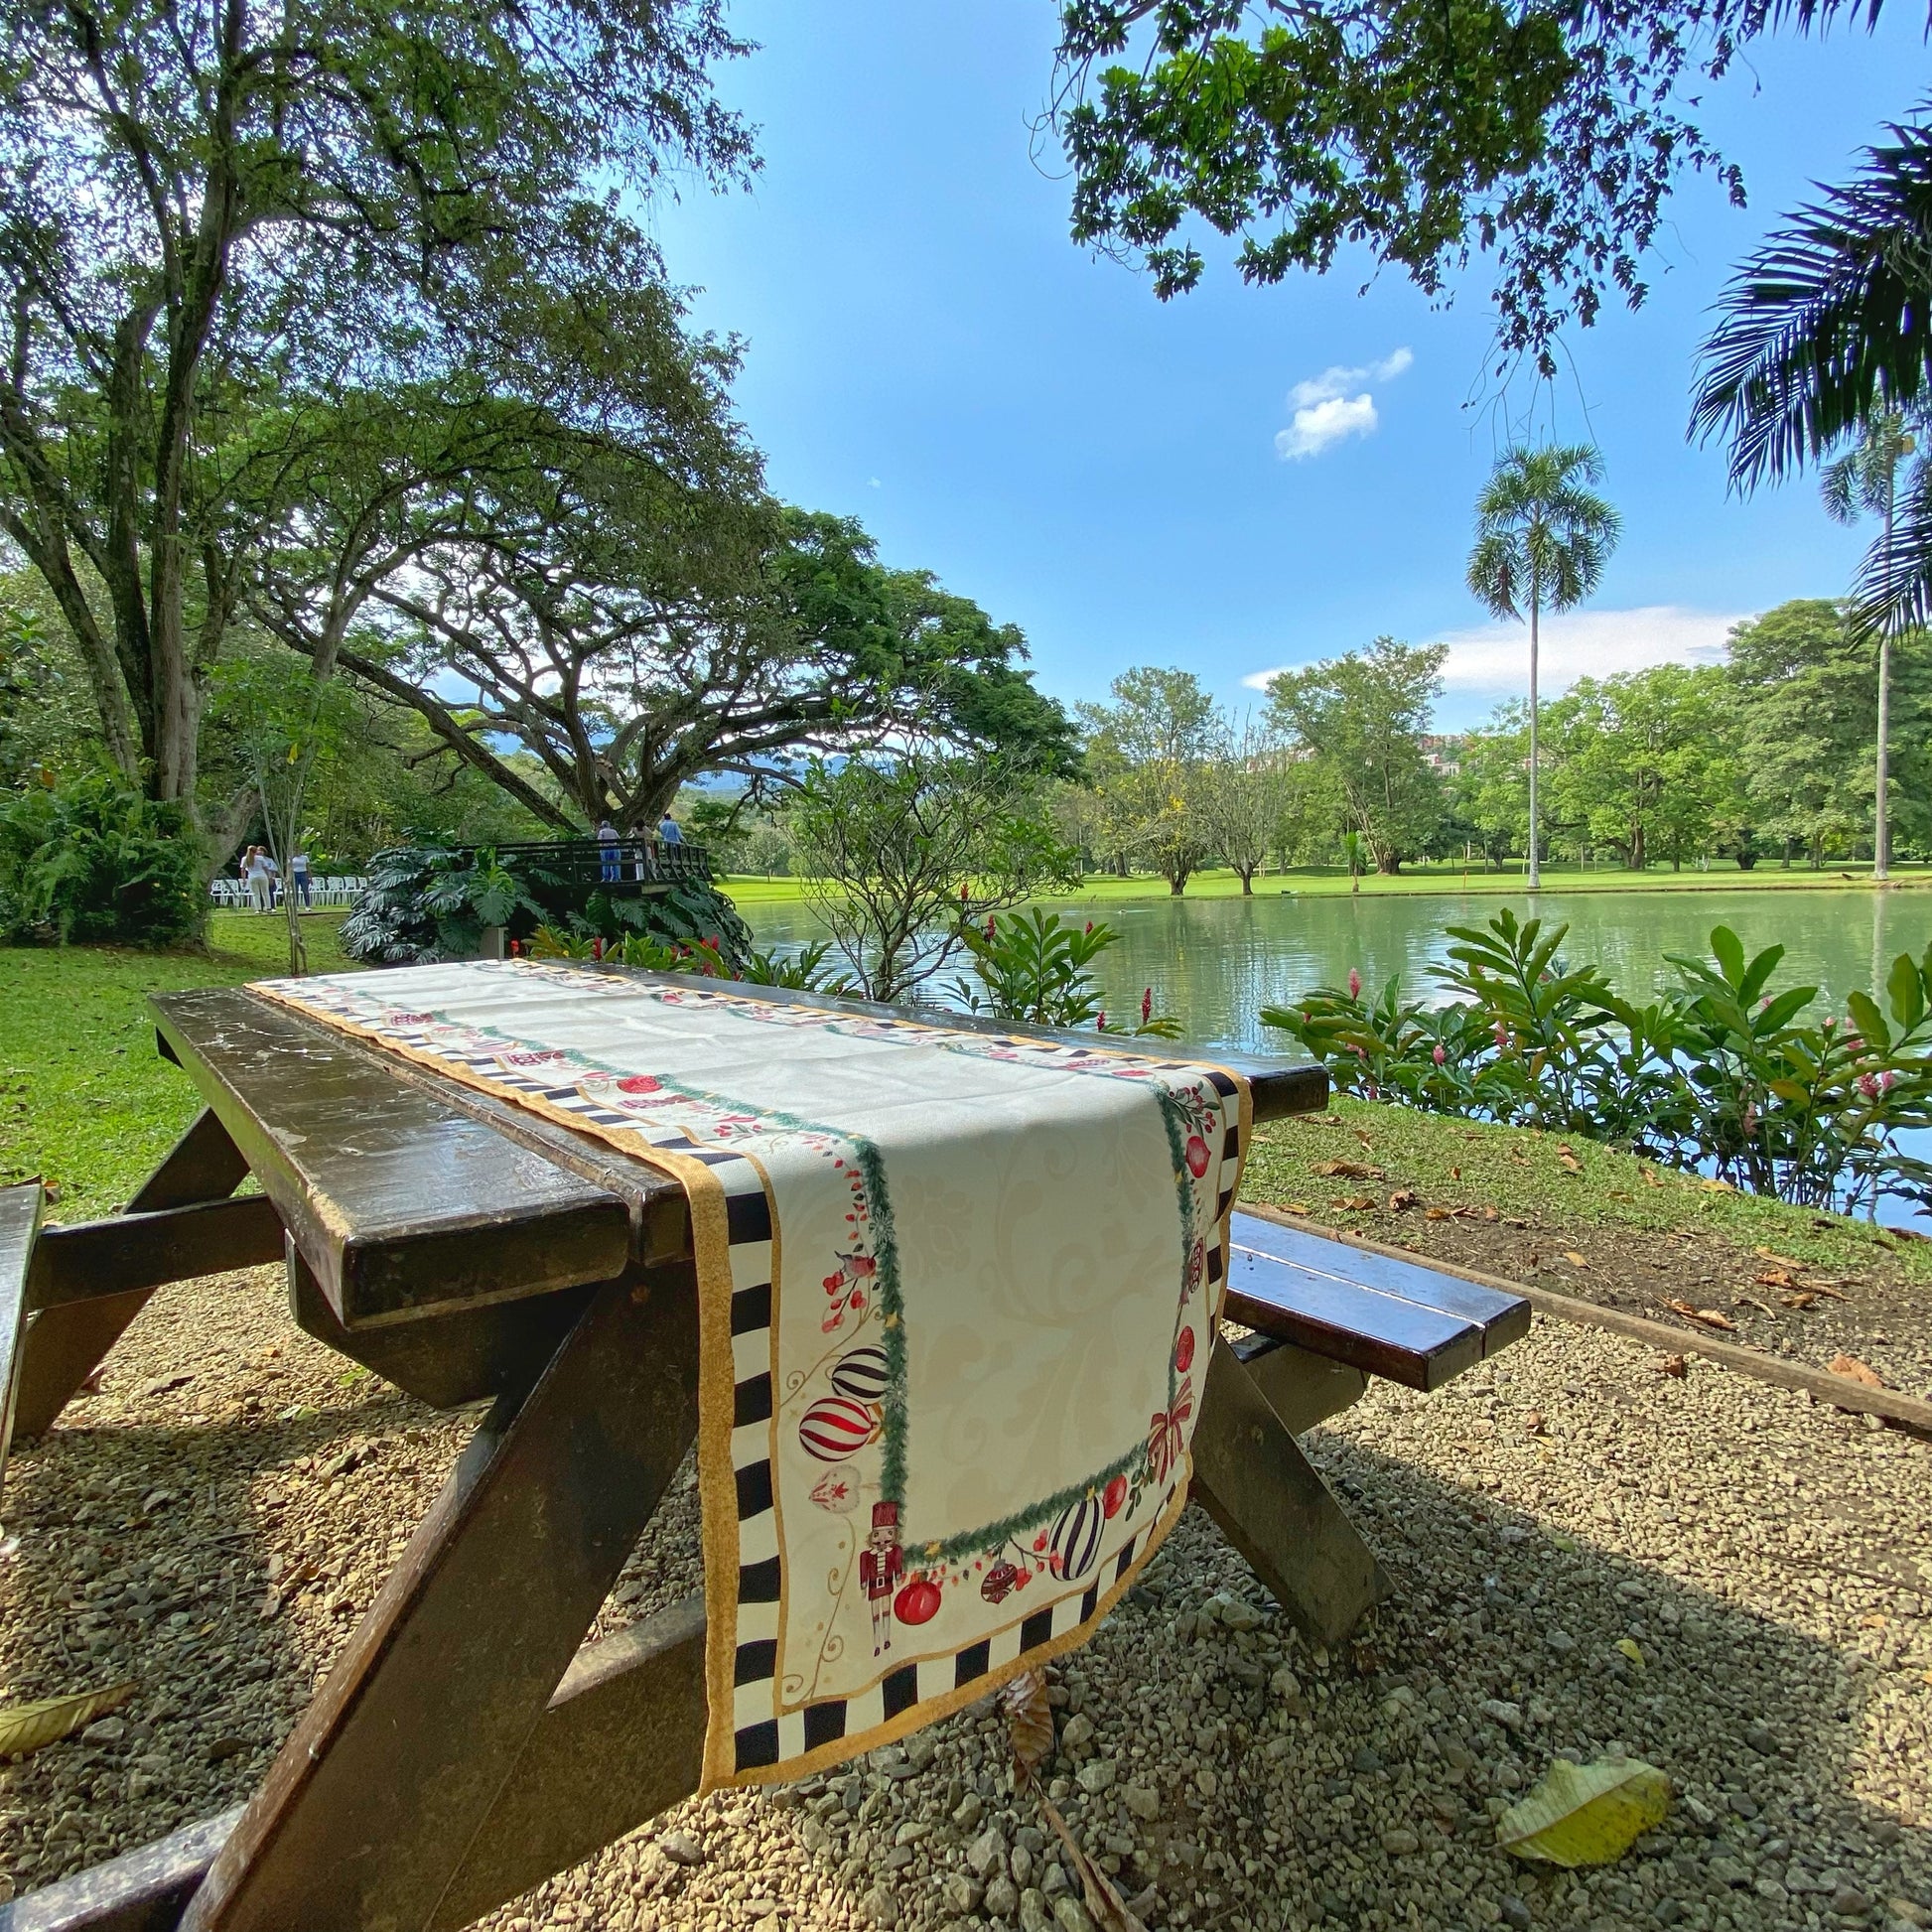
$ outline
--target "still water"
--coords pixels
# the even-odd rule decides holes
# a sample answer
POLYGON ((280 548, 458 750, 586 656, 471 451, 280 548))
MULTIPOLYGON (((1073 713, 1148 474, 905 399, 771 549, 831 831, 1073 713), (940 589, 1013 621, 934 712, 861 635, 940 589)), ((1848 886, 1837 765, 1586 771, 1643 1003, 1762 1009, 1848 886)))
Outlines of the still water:
MULTIPOLYGON (((1143 987, 1153 987, 1155 1007, 1179 1019, 1189 1040, 1205 1047, 1292 1052, 1293 1043, 1258 1025, 1262 1006, 1288 1003, 1310 988, 1343 983, 1352 968, 1374 989, 1399 972, 1406 991, 1432 992, 1430 964, 1443 957, 1445 925, 1484 923, 1506 904, 1527 917, 1529 900, 1487 896, 1304 897, 1269 887, 1252 898, 1186 898, 1104 904, 1069 899, 1060 910, 1105 921, 1123 937, 1097 964, 1099 978, 1123 1018, 1139 1008, 1143 987)), ((1787 953, 1772 986, 1818 985, 1840 1012, 1847 991, 1880 987, 1892 957, 1904 950, 1919 956, 1932 941, 1932 892, 1904 889, 1883 894, 1824 891, 1543 894, 1536 911, 1547 920, 1570 923, 1563 953, 1573 963, 1598 962, 1618 991, 1642 1001, 1670 980, 1669 953, 1705 955, 1712 926, 1729 924, 1750 952, 1781 942, 1787 953)), ((795 904, 746 908, 760 945, 791 946, 823 934, 809 908, 795 904)))

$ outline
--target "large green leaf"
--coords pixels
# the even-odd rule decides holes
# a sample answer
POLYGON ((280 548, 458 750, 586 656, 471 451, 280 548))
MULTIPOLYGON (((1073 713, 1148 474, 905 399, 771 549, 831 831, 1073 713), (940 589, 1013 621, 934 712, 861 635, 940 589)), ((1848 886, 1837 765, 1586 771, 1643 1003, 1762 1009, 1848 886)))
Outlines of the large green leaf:
POLYGON ((1847 996, 1848 1011, 1865 1040, 1882 1052, 1890 1046, 1890 1032, 1878 1007, 1869 995, 1860 990, 1854 990, 1847 996))
POLYGON ((1742 944, 1736 934, 1727 927, 1721 925, 1713 929, 1710 939, 1712 951, 1726 982, 1734 989, 1740 987, 1744 975, 1745 963, 1742 944))
POLYGON ((77 1731, 127 1702, 137 1687, 130 1681, 106 1688, 0 1709, 0 1757, 33 1753, 77 1731))
POLYGON ((1909 1030, 1917 1026, 1926 1013, 1925 984, 1919 968, 1909 954, 1899 954, 1893 963, 1885 985, 1892 1014, 1902 1029, 1909 1030))
POLYGON ((1608 1863, 1620 1857, 1638 1837, 1662 1823, 1669 1810, 1670 1784, 1663 1771, 1637 1758, 1599 1759, 1585 1766, 1558 1758, 1528 1797, 1505 1812, 1498 1822, 1497 1843, 1515 1856, 1570 1867, 1608 1863))

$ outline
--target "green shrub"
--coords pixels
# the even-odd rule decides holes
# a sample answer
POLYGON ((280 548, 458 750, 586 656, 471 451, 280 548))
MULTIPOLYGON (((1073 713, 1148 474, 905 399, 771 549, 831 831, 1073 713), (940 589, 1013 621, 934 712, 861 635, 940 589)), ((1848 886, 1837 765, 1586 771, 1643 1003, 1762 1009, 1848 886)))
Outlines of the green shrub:
POLYGON ((93 772, 54 787, 30 786, 0 802, 0 935, 13 942, 111 942, 158 947, 197 936, 206 922, 207 897, 199 847, 182 806, 150 800, 113 773, 93 772))
POLYGON ((1790 1202, 1851 1211, 1890 1194, 1932 1208, 1932 1165, 1905 1150, 1898 1137, 1932 1126, 1932 953, 1895 959, 1883 990, 1887 1012, 1862 990, 1848 996, 1848 1017, 1807 1018, 1820 996, 1817 987, 1771 988, 1784 948, 1775 946, 1749 958, 1731 930, 1714 928, 1710 961, 1667 955, 1677 983, 1644 1009, 1619 999, 1596 965, 1568 966, 1559 951, 1568 929, 1502 911, 1484 928, 1449 927, 1448 961, 1434 975, 1457 1000, 1403 999, 1399 978, 1368 999, 1356 974, 1346 989, 1316 988, 1292 1007, 1263 1009, 1262 1023, 1289 1033, 1325 1064, 1338 1087, 1368 1098, 1597 1139, 1790 1202))

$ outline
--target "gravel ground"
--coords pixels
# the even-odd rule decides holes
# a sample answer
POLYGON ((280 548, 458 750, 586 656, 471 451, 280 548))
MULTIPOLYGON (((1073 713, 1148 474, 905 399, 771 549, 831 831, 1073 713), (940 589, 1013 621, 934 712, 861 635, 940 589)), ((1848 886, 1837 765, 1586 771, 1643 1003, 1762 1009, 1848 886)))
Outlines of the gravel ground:
MULTIPOLYGON (((1309 1442, 1398 1581, 1399 1594, 1341 1654, 1310 1652, 1197 1511, 1095 1642, 1054 1670, 1060 1752, 1048 1771, 1062 1811, 1154 1927, 1932 1927, 1932 1446, 1693 1360, 1682 1380, 1657 1373, 1651 1351, 1600 1333, 1543 1322, 1503 1359, 1428 1399, 1383 1386, 1309 1442), (1621 1751, 1663 1766, 1677 1790, 1670 1820, 1611 1868, 1558 1876, 1496 1851, 1491 1818, 1559 1756, 1621 1751)), ((85 1735, 0 1769, 0 1891, 42 1883, 245 1797, 454 1459, 470 1419, 434 1416, 293 1330, 273 1272, 257 1271, 164 1291, 110 1360, 101 1390, 9 1467, 0 1576, 0 1691, 10 1702, 132 1678, 137 1696, 85 1735)), ((687 1805, 491 1917, 491 1927, 1013 1927, 1087 1932, 1035 1803, 1012 1795, 999 1720, 972 1710, 828 1780, 687 1805)), ((602 1618, 610 1628, 695 1586, 694 1494, 683 1487, 645 1538, 602 1618)))

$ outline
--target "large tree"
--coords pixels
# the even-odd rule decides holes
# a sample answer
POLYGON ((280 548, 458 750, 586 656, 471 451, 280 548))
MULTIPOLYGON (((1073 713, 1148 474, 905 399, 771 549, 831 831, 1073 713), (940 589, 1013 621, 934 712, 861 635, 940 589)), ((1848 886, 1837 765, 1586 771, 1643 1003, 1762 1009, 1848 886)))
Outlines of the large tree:
MULTIPOLYGON (((1826 600, 1799 600, 1782 605, 1731 630, 1729 675, 1739 708, 1747 788, 1760 829, 1817 866, 1869 834, 1873 819, 1873 766, 1870 752, 1876 725, 1877 643, 1851 620, 1845 606, 1826 600)), ((1896 755, 1889 769, 1890 817, 1896 831, 1916 843, 1932 832, 1932 646, 1923 632, 1907 631, 1894 641, 1891 700, 1896 755)))
POLYGON ((1287 741, 1311 754, 1336 788, 1351 828, 1366 841, 1378 872, 1396 874, 1405 860, 1424 855, 1443 826, 1444 800, 1441 775, 1429 760, 1424 743, 1435 701, 1441 694, 1445 646, 1414 647, 1385 636, 1375 639, 1367 649, 1275 676, 1268 685, 1270 723, 1287 741))
POLYGON ((351 675, 421 715, 450 749, 558 830, 585 833, 607 818, 624 835, 653 828, 683 785, 702 776, 735 776, 755 805, 797 758, 860 749, 913 729, 1040 770, 1060 769, 1069 758, 1070 725, 1019 665, 1025 639, 921 573, 884 570, 863 530, 851 520, 782 508, 754 493, 737 497, 668 483, 655 469, 599 460, 560 478, 537 480, 529 505, 491 509, 479 526, 430 545, 370 592, 383 624, 345 638, 338 660, 351 675), (538 783, 512 746, 543 768, 538 783))
POLYGON ((1618 512, 1587 486, 1601 478, 1601 458, 1586 445, 1512 449, 1501 457, 1478 498, 1475 542, 1467 566, 1468 587, 1495 617, 1526 621, 1529 646, 1528 890, 1539 890, 1539 629, 1542 610, 1566 611, 1594 591, 1620 533, 1618 512))
POLYGON ((647 188, 666 160, 721 175, 746 163, 747 132, 710 98, 707 68, 734 49, 712 0, 545 0, 509 12, 471 0, 292 1, 270 10, 160 0, 133 10, 72 1, 12 9, 0 65, 0 256, 7 282, 7 353, 0 377, 0 525, 49 584, 92 677, 111 757, 159 798, 194 801, 203 691, 242 593, 255 536, 234 472, 257 454, 249 422, 291 393, 322 398, 488 361, 498 341, 527 339, 533 309, 580 315, 588 338, 571 373, 603 396, 578 426, 625 432, 639 400, 621 332, 597 330, 612 286, 632 293, 655 277, 646 239, 613 209, 614 187, 647 188))
POLYGON ((1205 266, 1187 225, 1239 238, 1238 269, 1247 281, 1275 282, 1296 268, 1325 271, 1343 248, 1358 247, 1438 297, 1475 252, 1494 257, 1500 343, 1554 374, 1553 338, 1571 317, 1587 326, 1608 298, 1639 304, 1648 292, 1642 269, 1674 186, 1687 171, 1709 172, 1741 205, 1743 181, 1697 125, 1702 92, 1752 39, 1779 23, 1818 28, 1846 12, 1872 23, 1876 0, 1065 0, 1051 116, 1073 167, 1073 238, 1146 263, 1163 298, 1197 285, 1205 266))
POLYGON ((1082 704, 1076 709, 1085 734, 1086 772, 1096 798, 1102 841, 1112 850, 1149 864, 1169 881, 1172 895, 1182 895, 1187 880, 1207 855, 1208 837, 1200 812, 1200 781, 1204 765, 1215 750, 1219 722, 1214 704, 1192 671, 1144 666, 1121 673, 1110 684, 1110 704, 1082 704))

